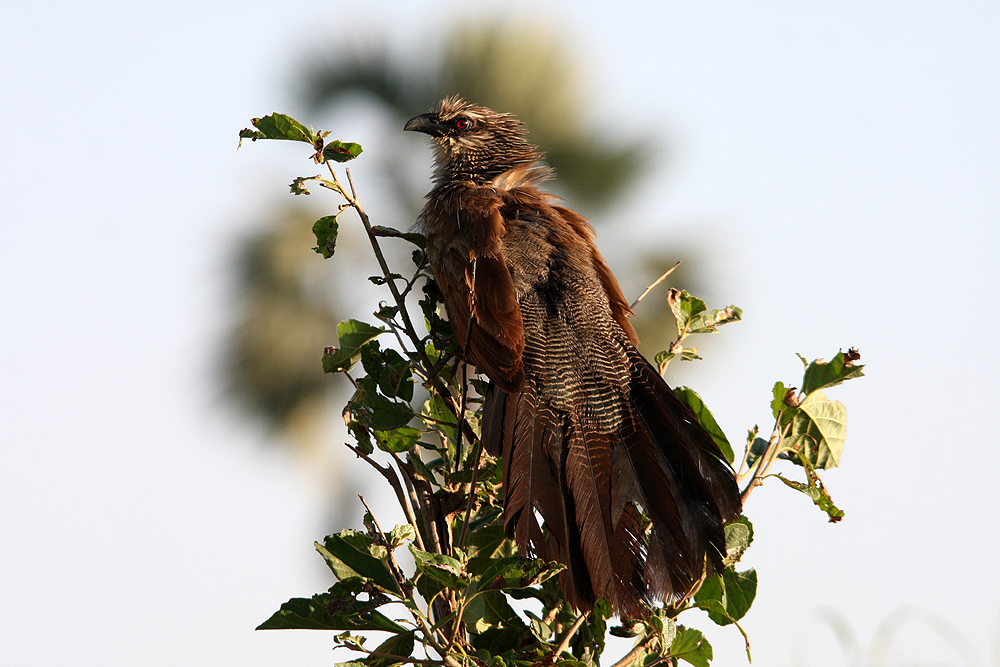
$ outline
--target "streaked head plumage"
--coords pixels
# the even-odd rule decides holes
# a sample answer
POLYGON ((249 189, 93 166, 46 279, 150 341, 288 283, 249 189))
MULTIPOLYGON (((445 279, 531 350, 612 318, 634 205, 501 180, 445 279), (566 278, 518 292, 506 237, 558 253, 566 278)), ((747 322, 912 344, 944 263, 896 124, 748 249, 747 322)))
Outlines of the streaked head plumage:
POLYGON ((470 103, 458 96, 451 96, 442 100, 428 113, 416 116, 408 121, 403 130, 424 132, 431 137, 436 149, 436 180, 488 180, 519 165, 535 162, 543 158, 541 152, 526 140, 527 133, 522 122, 510 113, 500 113, 488 108, 470 103))

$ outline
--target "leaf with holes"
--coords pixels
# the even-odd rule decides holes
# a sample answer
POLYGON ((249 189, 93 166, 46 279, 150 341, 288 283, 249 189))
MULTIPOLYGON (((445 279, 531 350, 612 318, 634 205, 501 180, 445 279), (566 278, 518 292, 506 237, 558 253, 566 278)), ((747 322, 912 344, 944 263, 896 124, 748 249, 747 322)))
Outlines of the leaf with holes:
POLYGON ((244 129, 239 132, 240 140, 248 138, 254 141, 261 139, 284 140, 297 141, 314 144, 319 137, 316 133, 291 117, 284 114, 273 113, 261 118, 253 118, 251 122, 257 130, 244 129))

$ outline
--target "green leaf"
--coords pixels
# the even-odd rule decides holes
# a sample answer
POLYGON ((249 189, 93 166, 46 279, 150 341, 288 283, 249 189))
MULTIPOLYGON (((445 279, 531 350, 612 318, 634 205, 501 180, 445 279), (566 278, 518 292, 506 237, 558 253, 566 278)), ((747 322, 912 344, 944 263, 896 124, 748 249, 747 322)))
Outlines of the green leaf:
POLYGON ((798 452, 804 453, 805 457, 814 468, 824 469, 838 466, 843 450, 846 433, 847 414, 845 405, 837 401, 831 401, 822 391, 812 391, 801 404, 792 421, 792 426, 789 434, 784 441, 784 446, 798 452))
POLYGON ((316 237, 317 241, 317 246, 312 249, 327 259, 331 258, 334 254, 339 227, 337 219, 339 214, 331 216, 325 216, 317 220, 313 225, 312 230, 316 237))
POLYGON ((818 507, 828 514, 830 523, 840 522, 845 513, 835 505, 824 485, 807 459, 801 452, 797 452, 800 464, 805 469, 808 483, 806 484, 788 479, 777 473, 777 477, 786 485, 803 493, 811 498, 818 507))
POLYGON ((310 191, 303 185, 307 181, 319 179, 319 176, 311 176, 309 177, 296 177, 290 185, 290 190, 292 195, 311 195, 310 191))
POLYGON ((414 633, 411 631, 399 633, 389 637, 368 656, 361 661, 369 667, 388 667, 408 661, 412 654, 414 643, 414 633))
POLYGON ((686 291, 681 291, 674 288, 669 288, 667 295, 668 304, 674 316, 676 325, 678 338, 683 338, 689 331, 693 318, 706 311, 706 305, 704 301, 691 295, 686 291))
POLYGON ((394 280, 401 279, 404 277, 400 274, 396 273, 390 273, 387 280, 386 277, 378 275, 374 276, 370 276, 368 279, 372 284, 377 285, 382 285, 386 284, 390 280, 394 280))
POLYGON ((422 249, 426 247, 426 239, 422 234, 411 232, 402 232, 391 227, 379 225, 372 225, 372 234, 378 237, 399 238, 409 242, 417 246, 422 249))
POLYGON ((728 625, 739 620, 747 613, 756 595, 757 583, 757 576, 754 568, 744 572, 736 572, 734 568, 728 566, 722 574, 709 577, 695 595, 696 606, 708 612, 709 617, 720 626, 728 625))
POLYGON ((644 621, 658 637, 660 646, 660 650, 653 654, 664 653, 672 646, 677 635, 678 630, 678 626, 674 618, 669 617, 666 610, 662 608, 654 608, 651 613, 644 621))
POLYGON ((412 400, 414 386, 412 366, 411 362, 405 359, 397 352, 391 349, 387 349, 374 354, 363 356, 362 360, 367 373, 377 378, 378 387, 382 394, 391 398, 400 398, 406 401, 412 400))
POLYGON ((612 615, 612 611, 607 601, 602 598, 596 602, 594 608, 588 618, 587 625, 589 626, 591 638, 587 638, 581 633, 579 640, 588 644, 593 645, 594 653, 597 657, 604 653, 606 646, 607 621, 612 615))
POLYGON ((676 634, 670 648, 669 656, 682 659, 697 667, 708 667, 713 657, 712 647, 704 637, 700 631, 678 625, 676 634))
POLYGON ((675 353, 665 350, 655 354, 654 360, 660 373, 662 374, 666 365, 676 356, 675 353))
POLYGON ((409 451, 419 440, 422 432, 412 427, 404 426, 390 431, 375 431, 376 441, 379 448, 384 451, 398 453, 409 451))
POLYGON ((476 481, 481 483, 494 477, 499 467, 499 462, 495 460, 487 461, 477 470, 467 469, 462 469, 452 473, 447 473, 447 481, 454 483, 471 483, 474 476, 476 481))
POLYGON ((828 514, 830 522, 838 522, 843 518, 844 512, 834 505, 828 493, 822 486, 818 488, 813 486, 792 480, 786 478, 780 474, 775 474, 779 479, 788 486, 801 492, 811 498, 818 507, 828 514))
POLYGON ((386 537, 390 548, 394 549, 407 542, 412 542, 416 536, 416 532, 413 526, 409 524, 402 524, 394 527, 386 537))
POLYGON ((697 360, 703 359, 697 353, 697 348, 682 348, 681 353, 681 359, 686 361, 697 360))
POLYGON ((741 516, 724 527, 726 542, 726 554, 724 560, 725 565, 731 565, 739 561, 753 540, 753 530, 752 525, 747 517, 741 516))
POLYGON ((789 391, 795 391, 785 386, 781 381, 777 381, 772 390, 772 400, 770 405, 774 418, 777 419, 780 414, 788 411, 788 406, 785 401, 789 391))
POLYGON ((428 552, 418 549, 411 544, 408 548, 414 557, 418 570, 429 577, 450 588, 461 591, 468 587, 471 580, 461 561, 448 555, 428 552))
MULTIPOLYGON (((475 521, 471 521, 467 538, 466 547, 472 557, 468 565, 469 571, 475 574, 481 574, 506 540, 502 523, 490 523, 480 526, 476 526, 475 521)), ((488 515, 496 518, 498 509, 488 515)), ((458 528, 455 534, 461 534, 458 528)))
POLYGON ((564 569, 564 566, 556 562, 549 562, 539 559, 530 560, 517 556, 497 558, 483 573, 477 580, 477 590, 493 590, 517 588, 527 588, 543 582, 554 576, 564 569))
POLYGON ((449 441, 455 442, 457 432, 456 428, 458 421, 455 415, 450 409, 440 394, 434 393, 424 404, 421 414, 431 418, 427 423, 429 427, 439 430, 449 441))
POLYGON ((322 152, 323 161, 332 161, 340 163, 355 159, 362 152, 362 148, 359 144, 351 142, 343 142, 335 140, 327 143, 322 152))
POLYGON ((687 387, 682 386, 672 389, 676 397, 690 408, 698 421, 712 437, 724 456, 731 463, 735 462, 733 450, 728 440, 711 413, 699 395, 693 390, 687 387))
POLYGON ((513 625, 525 628, 524 624, 507 601, 506 597, 499 591, 485 591, 471 598, 463 615, 463 620, 477 633, 483 633, 493 627, 513 625))
POLYGON ((401 592, 386 565, 379 559, 358 549, 348 541, 348 538, 367 537, 357 531, 345 530, 339 534, 327 536, 322 545, 315 543, 317 549, 327 562, 334 574, 341 580, 356 576, 370 581, 384 590, 398 596, 401 592))
POLYGON ((307 128, 296 120, 284 114, 273 113, 261 118, 253 118, 251 122, 257 130, 244 129, 239 133, 240 139, 248 138, 254 141, 261 139, 286 140, 299 141, 314 144, 319 137, 311 129, 307 128))
POLYGON ((356 440, 358 448, 366 455, 370 455, 374 450, 367 427, 361 422, 354 417, 350 410, 345 410, 343 416, 349 432, 356 440))
POLYGON ((863 376, 863 365, 854 365, 852 361, 860 356, 852 350, 846 355, 842 352, 838 352, 829 363, 825 363, 820 360, 812 361, 806 368, 803 379, 803 391, 807 396, 818 390, 838 385, 848 380, 863 376))
POLYGON ((690 327, 689 334, 710 333, 717 332, 717 327, 728 323, 740 321, 742 316, 742 309, 732 305, 722 309, 716 309, 708 313, 700 313, 690 319, 688 326, 690 327))
MULTIPOLYGON (((415 416, 409 404, 392 401, 378 394, 375 377, 366 376, 357 381, 357 390, 348 405, 347 409, 352 417, 360 421, 376 431, 392 431, 403 428, 415 416)), ((386 449, 380 444, 380 448, 386 449)))
POLYGON ((392 632, 405 632, 406 629, 375 610, 361 611, 351 608, 352 598, 342 599, 341 596, 325 593, 315 595, 310 598, 294 598, 281 605, 280 609, 255 629, 260 630, 283 629, 350 630, 378 630, 392 632))
POLYGON ((340 347, 329 353, 324 354, 323 362, 324 372, 337 372, 349 369, 361 359, 361 348, 367 343, 388 330, 383 327, 376 327, 360 321, 351 319, 340 323, 338 327, 338 336, 340 347))
POLYGON ((750 449, 747 458, 747 466, 753 466, 761 456, 763 456, 767 449, 769 442, 761 438, 755 438, 750 445, 750 449))

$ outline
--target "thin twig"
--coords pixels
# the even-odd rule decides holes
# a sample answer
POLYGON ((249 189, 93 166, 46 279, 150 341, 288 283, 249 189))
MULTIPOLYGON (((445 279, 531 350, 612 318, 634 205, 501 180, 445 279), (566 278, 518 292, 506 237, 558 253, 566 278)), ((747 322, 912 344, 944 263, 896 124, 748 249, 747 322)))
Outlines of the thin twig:
POLYGON ((345 167, 345 172, 348 179, 352 194, 352 197, 357 201, 357 196, 349 168, 345 167))
POLYGON ((660 283, 682 263, 681 261, 677 261, 674 265, 663 274, 647 288, 635 301, 630 304, 630 309, 634 309, 639 302, 653 289, 660 283))
POLYGON ((393 553, 393 548, 386 536, 373 512, 361 494, 357 494, 359 498, 372 520, 382 542, 387 552, 387 560, 390 565, 389 570, 399 589, 401 594, 406 594, 406 589, 403 584, 405 577, 395 560, 393 553))
MULTIPOLYGON (((429 489, 430 481, 423 479, 418 490, 414 477, 414 467, 410 464, 403 461, 396 452, 389 452, 403 474, 411 499, 420 511, 427 532, 431 540, 431 545, 434 553, 442 553, 441 546, 434 519, 431 515, 431 510, 423 496, 432 499, 432 495, 429 489)), ((420 547, 426 552, 426 548, 420 547)))
POLYGON ((744 468, 746 467, 750 452, 753 443, 756 438, 756 433, 753 440, 749 440, 745 448, 744 454, 738 469, 736 477, 738 483, 744 478, 746 474, 750 474, 748 469, 745 473, 744 468))
POLYGON ((472 470, 472 476, 468 492, 468 497, 464 520, 462 533, 459 542, 459 548, 464 548, 468 532, 472 509, 476 495, 476 485, 479 466, 483 448, 481 441, 476 446, 476 455, 472 470))
POLYGON ((416 521, 416 518, 405 497, 395 470, 388 466, 383 466, 375 461, 371 457, 358 447, 348 444, 346 445, 357 455, 378 471, 390 484, 394 491, 398 501, 403 510, 408 522, 413 526, 416 534, 417 547, 424 551, 423 541, 420 532, 419 526, 416 521))
POLYGON ((749 482, 741 494, 741 506, 745 504, 752 490, 761 484, 761 479, 776 458, 780 446, 787 434, 788 429, 792 426, 790 422, 783 430, 781 427, 781 412, 779 412, 774 429, 767 448, 758 461, 749 482))
POLYGON ((649 646, 655 638, 655 635, 650 635, 642 642, 636 645, 632 650, 613 665, 611 667, 630 667, 644 652, 648 650, 649 646))
MULTIPOLYGON (((467 379, 468 363, 463 360, 462 369, 463 367, 460 406, 460 412, 458 416, 458 425, 456 439, 456 459, 460 465, 461 459, 461 449, 467 403, 468 383, 467 379)), ((469 296, 469 313, 463 350, 464 354, 468 353, 474 319, 476 311, 475 292, 470 289, 469 296)), ((471 284, 475 286, 477 261, 473 257, 472 264, 472 275, 471 284)))
MULTIPOLYGON (((433 367, 424 347, 421 343, 405 305, 405 302, 391 276, 391 272, 377 239, 373 232, 369 217, 358 199, 348 171, 348 178, 351 189, 350 196, 342 186, 331 164, 327 161, 327 165, 337 189, 349 204, 357 211, 368 236, 375 255, 383 276, 397 306, 407 334, 414 346, 416 352, 424 366, 429 370, 433 367)), ((449 406, 453 412, 459 411, 454 398, 438 377, 433 376, 428 380, 449 406)), ((474 435, 470 428, 471 440, 474 435)))
POLYGON ((684 608, 693 598, 703 584, 707 576, 707 571, 703 568, 700 577, 696 582, 693 582, 685 595, 674 607, 678 609, 684 608))
POLYGON ((588 616, 590 612, 583 612, 569 629, 553 653, 554 658, 558 660, 559 656, 567 649, 572 638, 588 616))

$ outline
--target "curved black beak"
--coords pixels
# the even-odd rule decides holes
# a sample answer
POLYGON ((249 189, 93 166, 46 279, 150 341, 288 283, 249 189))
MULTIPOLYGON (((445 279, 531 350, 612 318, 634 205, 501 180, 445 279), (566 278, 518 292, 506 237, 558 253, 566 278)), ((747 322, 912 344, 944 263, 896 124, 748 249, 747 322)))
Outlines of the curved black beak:
POLYGON ((415 131, 422 132, 434 137, 439 137, 444 135, 445 129, 435 113, 426 113, 411 118, 404 126, 404 131, 415 131))

